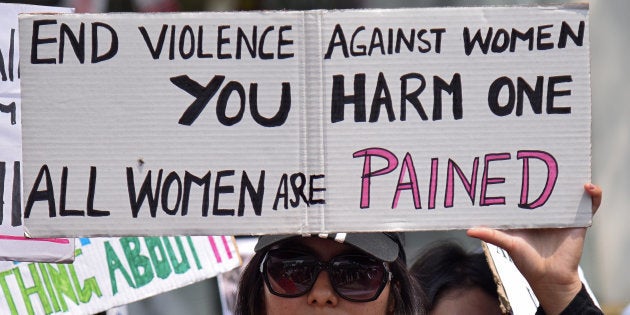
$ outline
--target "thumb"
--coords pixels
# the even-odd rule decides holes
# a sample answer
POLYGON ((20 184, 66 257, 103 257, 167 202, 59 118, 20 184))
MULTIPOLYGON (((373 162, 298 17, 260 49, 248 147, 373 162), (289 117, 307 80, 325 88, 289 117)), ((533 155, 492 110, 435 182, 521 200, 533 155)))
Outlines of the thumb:
POLYGON ((478 228, 472 228, 467 230, 467 235, 471 237, 479 239, 486 242, 502 248, 507 251, 510 252, 513 246, 513 240, 512 236, 502 231, 484 227, 480 227, 478 228))

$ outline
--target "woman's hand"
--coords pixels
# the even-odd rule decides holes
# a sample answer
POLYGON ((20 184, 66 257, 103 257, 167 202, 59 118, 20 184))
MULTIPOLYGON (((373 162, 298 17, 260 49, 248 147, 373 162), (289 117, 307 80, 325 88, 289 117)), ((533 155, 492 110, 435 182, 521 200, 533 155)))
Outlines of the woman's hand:
MULTIPOLYGON (((487 228, 472 228, 467 231, 468 235, 503 248, 509 253, 516 266, 531 286, 542 307, 547 314, 558 314, 567 306, 580 290, 582 286, 578 271, 578 267, 582 252, 587 228, 582 226, 577 228, 550 228, 540 229, 498 230, 487 228)), ((590 183, 584 185, 584 189, 592 197, 592 210, 594 215, 600 205, 602 194, 601 188, 590 183)))

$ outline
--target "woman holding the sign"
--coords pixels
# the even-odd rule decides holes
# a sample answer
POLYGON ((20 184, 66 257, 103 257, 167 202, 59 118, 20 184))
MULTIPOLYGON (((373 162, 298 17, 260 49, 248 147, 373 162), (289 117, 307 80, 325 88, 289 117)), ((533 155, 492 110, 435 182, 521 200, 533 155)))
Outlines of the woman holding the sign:
MULTIPOLYGON (((367 315, 372 314, 425 314, 426 297, 406 268, 405 253, 399 235, 395 233, 338 233, 338 234, 304 237, 292 235, 274 235, 261 237, 255 249, 256 253, 244 271, 239 288, 236 314, 306 314, 319 312, 325 314, 333 312, 367 315)), ((590 298, 579 277, 578 266, 583 249, 586 227, 554 229, 530 229, 501 231, 487 228, 468 229, 468 235, 501 247, 509 253, 518 269, 529 283, 540 302, 538 314, 602 314, 590 298)), ((592 198, 593 214, 600 205, 602 192, 600 188, 591 184, 585 184, 585 190, 592 198)))
POLYGON ((262 236, 255 247, 256 253, 244 271, 239 287, 236 314, 330 314, 334 312, 365 315, 374 314, 424 314, 421 304, 422 295, 406 267, 406 259, 400 236, 396 233, 339 233, 319 236, 272 235, 262 236))

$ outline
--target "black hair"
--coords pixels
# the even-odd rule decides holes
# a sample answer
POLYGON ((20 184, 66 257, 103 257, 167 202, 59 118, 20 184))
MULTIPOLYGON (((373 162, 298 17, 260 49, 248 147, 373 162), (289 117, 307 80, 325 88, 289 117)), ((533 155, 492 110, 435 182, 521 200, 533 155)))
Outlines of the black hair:
POLYGON ((257 252, 251 259, 241 275, 238 288, 235 313, 237 315, 246 315, 263 314, 265 309, 264 298, 264 282, 262 274, 259 269, 266 252, 257 252))
POLYGON ((427 248, 411 268, 411 273, 417 280, 422 290, 426 295, 425 306, 428 312, 433 309, 442 295, 452 289, 480 288, 486 293, 498 300, 497 286, 493 279, 493 276, 483 252, 475 253, 467 253, 459 244, 452 242, 439 242, 427 248))

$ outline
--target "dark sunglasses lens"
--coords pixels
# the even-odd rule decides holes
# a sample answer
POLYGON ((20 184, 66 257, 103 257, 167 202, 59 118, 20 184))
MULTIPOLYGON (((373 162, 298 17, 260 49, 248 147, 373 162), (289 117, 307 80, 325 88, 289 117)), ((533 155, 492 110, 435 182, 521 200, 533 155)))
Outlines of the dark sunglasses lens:
POLYGON ((315 258, 307 254, 296 252, 278 252, 269 252, 266 263, 266 270, 268 283, 272 291, 277 294, 288 297, 295 296, 299 296, 309 291, 314 281, 314 270, 316 267, 316 262, 315 258))
POLYGON ((331 280, 338 293, 347 299, 357 301, 369 301, 377 298, 385 284, 384 279, 386 272, 382 262, 365 256, 343 256, 335 258, 332 264, 332 271, 331 280))

